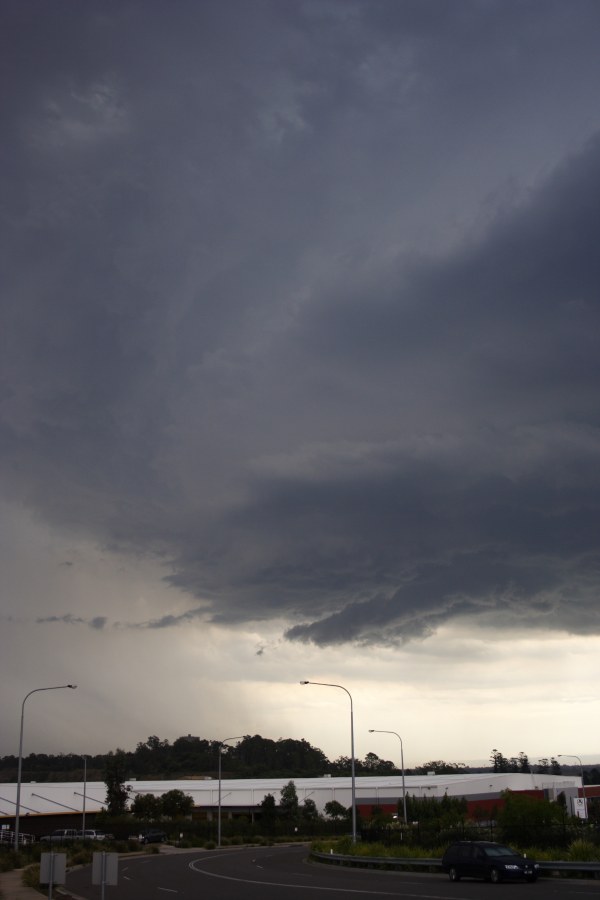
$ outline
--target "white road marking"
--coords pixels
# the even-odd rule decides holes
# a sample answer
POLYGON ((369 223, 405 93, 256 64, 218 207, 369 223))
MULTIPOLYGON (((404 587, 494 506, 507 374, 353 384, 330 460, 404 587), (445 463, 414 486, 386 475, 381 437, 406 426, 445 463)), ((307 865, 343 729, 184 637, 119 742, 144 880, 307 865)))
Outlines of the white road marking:
MULTIPOLYGON (((400 896, 399 892, 379 891, 371 889, 367 890, 317 885, 302 885, 254 880, 218 874, 199 868, 194 864, 199 861, 189 862, 189 868, 198 873, 214 878, 248 884, 252 884, 290 889, 327 891, 340 893, 384 896, 396 897, 400 896)), ((406 898, 417 898, 417 900, 447 900, 447 896, 422 894, 414 894, 401 892, 401 897, 406 898)), ((453 900, 469 900, 469 898, 455 896, 453 900)))

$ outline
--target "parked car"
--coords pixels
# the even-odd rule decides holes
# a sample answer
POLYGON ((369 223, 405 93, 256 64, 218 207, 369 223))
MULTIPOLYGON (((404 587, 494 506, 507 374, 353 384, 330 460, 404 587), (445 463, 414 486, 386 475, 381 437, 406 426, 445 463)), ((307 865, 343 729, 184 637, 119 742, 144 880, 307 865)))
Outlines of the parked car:
POLYGON ((62 843, 72 841, 79 839, 79 835, 76 829, 55 829, 50 835, 42 836, 40 839, 41 842, 54 843, 62 843))
POLYGON ((459 841, 449 846, 442 857, 442 867, 448 874, 451 881, 457 881, 464 877, 480 878, 495 883, 511 879, 523 879, 530 882, 536 881, 539 867, 536 862, 521 855, 513 849, 499 843, 484 841, 459 841))
POLYGON ((139 842, 145 844, 166 842, 167 836, 164 831, 157 829, 149 829, 142 832, 139 836, 139 842))
POLYGON ((101 841, 108 840, 109 836, 102 831, 95 829, 85 829, 85 831, 78 831, 78 837, 83 840, 92 840, 101 841))

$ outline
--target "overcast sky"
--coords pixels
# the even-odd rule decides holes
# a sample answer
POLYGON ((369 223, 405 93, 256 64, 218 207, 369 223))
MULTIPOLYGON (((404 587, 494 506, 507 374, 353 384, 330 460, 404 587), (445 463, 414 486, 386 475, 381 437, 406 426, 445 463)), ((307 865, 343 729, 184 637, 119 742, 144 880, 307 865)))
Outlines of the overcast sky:
POLYGON ((368 728, 399 732, 407 767, 434 759, 488 760, 492 749, 538 758, 567 752, 598 760, 600 648, 600 103, 600 5, 594 0, 93 0, 5 0, 0 11, 1 149, 0 556, 1 754, 17 753, 22 698, 33 688, 77 682, 78 690, 40 693, 26 701, 24 752, 93 753, 191 733, 214 740, 246 734, 304 738, 333 758, 350 753, 348 697, 337 689, 298 685, 302 679, 343 685, 353 697, 356 752, 399 760, 398 741, 368 728))

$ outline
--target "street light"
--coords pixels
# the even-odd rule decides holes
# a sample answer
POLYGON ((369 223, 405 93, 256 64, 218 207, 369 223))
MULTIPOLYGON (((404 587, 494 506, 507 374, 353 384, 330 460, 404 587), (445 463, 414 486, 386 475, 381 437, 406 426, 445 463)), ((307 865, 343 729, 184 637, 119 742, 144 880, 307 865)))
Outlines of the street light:
POLYGON ((76 685, 69 684, 65 685, 44 687, 31 690, 24 698, 22 702, 21 713, 18 765, 16 802, 15 821, 14 848, 18 853, 19 845, 19 824, 20 802, 21 784, 22 764, 23 742, 24 713, 25 703, 29 696, 36 692, 63 689, 69 688, 76 689, 76 685))
POLYGON ((403 809, 404 824, 407 825, 407 807, 406 802, 405 779, 405 775, 403 751, 403 744, 402 739, 398 733, 391 731, 373 729, 369 729, 369 733, 385 733, 394 735, 400 740, 401 754, 402 787, 403 809))
POLYGON ((351 741, 351 790, 352 812, 352 842, 356 843, 357 837, 356 810, 355 766, 354 737, 353 710, 353 701, 350 693, 343 685, 316 682, 305 680, 300 682, 301 685, 309 685, 328 686, 338 688, 344 691, 348 695, 350 702, 350 719, 351 741))
POLYGON ((218 755, 218 835, 217 846, 221 848, 221 785, 222 781, 221 770, 221 762, 222 748, 227 742, 235 740, 241 740, 243 736, 236 736, 227 738, 219 742, 218 755))
POLYGON ((87 758, 85 755, 81 755, 84 763, 84 771, 83 794, 82 823, 82 838, 85 839, 86 806, 86 798, 87 776, 87 758))
POLYGON ((579 756, 572 754, 558 754, 558 758, 566 757, 573 758, 577 759, 579 763, 581 772, 582 786, 582 794, 584 810, 584 818, 588 819, 587 818, 587 804, 585 790, 584 775, 584 771, 583 767, 582 762, 579 756))

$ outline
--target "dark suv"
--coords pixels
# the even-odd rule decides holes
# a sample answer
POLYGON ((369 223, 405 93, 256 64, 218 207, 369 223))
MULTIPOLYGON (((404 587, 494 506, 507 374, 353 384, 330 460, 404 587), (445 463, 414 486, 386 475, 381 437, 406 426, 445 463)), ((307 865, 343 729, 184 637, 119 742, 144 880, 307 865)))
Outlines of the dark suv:
POLYGON ((166 842, 167 836, 164 831, 157 829, 149 829, 142 832, 139 837, 140 843, 146 844, 151 843, 161 843, 166 842))
POLYGON ((536 881, 538 874, 538 866, 535 861, 524 857, 510 848, 497 843, 484 841, 458 841, 447 848, 442 859, 442 867, 449 875, 451 881, 458 881, 462 877, 480 878, 495 883, 510 879, 522 879, 532 882, 536 881))

